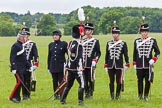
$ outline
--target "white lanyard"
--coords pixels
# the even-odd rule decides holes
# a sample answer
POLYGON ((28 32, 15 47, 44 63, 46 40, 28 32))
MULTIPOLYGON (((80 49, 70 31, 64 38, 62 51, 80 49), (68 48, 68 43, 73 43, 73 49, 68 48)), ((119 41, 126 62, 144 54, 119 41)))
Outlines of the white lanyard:
POLYGON ((109 50, 115 46, 119 43, 123 41, 121 40, 118 41, 109 47, 109 50))
POLYGON ((150 37, 149 37, 137 45, 137 49, 138 48, 143 44, 152 38, 150 37))

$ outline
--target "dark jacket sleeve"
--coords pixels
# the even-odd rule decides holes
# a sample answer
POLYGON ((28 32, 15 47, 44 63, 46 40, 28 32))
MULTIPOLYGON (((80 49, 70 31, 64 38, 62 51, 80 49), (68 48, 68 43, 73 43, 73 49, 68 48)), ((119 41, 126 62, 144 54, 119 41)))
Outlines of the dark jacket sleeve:
POLYGON ((64 41, 64 49, 66 50, 64 50, 67 55, 68 53, 68 48, 67 50, 68 44, 68 43, 64 41))
MULTIPOLYGON (((84 69, 83 68, 83 46, 81 45, 79 45, 78 56, 78 63, 79 69, 84 69)), ((80 71, 82 70, 78 70, 80 71)))
POLYGON ((125 60, 126 64, 130 63, 129 62, 128 52, 128 48, 126 42, 124 42, 124 48, 123 46, 125 60))
POLYGON ((33 56, 34 58, 34 62, 38 62, 38 57, 39 57, 38 55, 38 51, 35 43, 34 42, 32 49, 33 56))
POLYGON ((98 59, 96 60, 98 61, 101 55, 100 44, 98 39, 96 42, 96 55, 94 59, 98 59))
POLYGON ((133 57, 133 62, 136 62, 137 52, 138 54, 136 47, 136 40, 135 39, 134 44, 133 57))
POLYGON ((156 39, 155 38, 153 45, 154 52, 155 52, 154 56, 155 58, 156 56, 157 60, 160 55, 160 51, 158 46, 157 43, 156 39))
POLYGON ((10 58, 11 70, 16 70, 17 66, 16 68, 16 59, 17 53, 17 49, 15 45, 14 45, 11 47, 10 58))
POLYGON ((50 64, 51 54, 50 50, 51 42, 48 46, 48 51, 47 64, 47 68, 49 71, 50 67, 50 64))
POLYGON ((106 49, 105 60, 105 64, 108 64, 108 57, 109 53, 108 48, 108 42, 106 45, 106 49))

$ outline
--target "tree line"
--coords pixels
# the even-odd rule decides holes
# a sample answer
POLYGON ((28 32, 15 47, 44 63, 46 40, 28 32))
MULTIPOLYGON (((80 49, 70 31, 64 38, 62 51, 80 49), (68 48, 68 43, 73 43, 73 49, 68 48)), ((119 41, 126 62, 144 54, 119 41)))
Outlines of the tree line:
MULTIPOLYGON (((95 27, 94 34, 105 34, 110 33, 110 29, 113 24, 113 21, 116 20, 117 24, 120 28, 121 29, 121 33, 126 34, 135 34, 138 32, 138 28, 140 25, 142 20, 142 16, 145 16, 145 23, 148 23, 150 27, 150 31, 153 32, 162 32, 162 9, 156 8, 148 8, 142 7, 144 8, 132 7, 106 7, 101 9, 97 7, 85 6, 81 8, 83 8, 84 9, 85 17, 89 17, 89 21, 85 20, 84 23, 89 22, 90 22, 94 23, 95 27)), ((17 34, 18 30, 22 27, 22 23, 26 21, 26 26, 30 28, 34 31, 35 35, 38 35, 49 36, 54 29, 60 29, 63 33, 65 35, 71 35, 71 27, 76 24, 79 24, 79 22, 77 14, 77 9, 67 14, 63 14, 47 13, 49 14, 39 13, 39 12, 33 15, 30 14, 30 11, 24 14, 20 14, 9 12, 1 12, 0 15, 0 36, 13 36, 17 34)))

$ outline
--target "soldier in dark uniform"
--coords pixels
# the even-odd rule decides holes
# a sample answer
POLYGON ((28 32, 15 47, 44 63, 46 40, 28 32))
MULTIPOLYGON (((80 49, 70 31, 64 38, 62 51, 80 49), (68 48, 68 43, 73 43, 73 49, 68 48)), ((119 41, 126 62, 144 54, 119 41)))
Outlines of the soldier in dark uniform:
POLYGON ((9 98, 12 101, 16 103, 20 102, 21 101, 20 92, 21 88, 23 85, 24 80, 24 76, 23 76, 26 71, 26 69, 29 69, 30 68, 30 64, 28 62, 26 58, 26 53, 24 49, 23 43, 25 43, 25 37, 27 34, 27 33, 23 31, 19 31, 18 35, 17 36, 17 42, 15 42, 12 46, 10 54, 10 61, 11 67, 11 71, 15 76, 17 82, 9 98))
POLYGON ((96 64, 98 61, 101 55, 99 40, 98 40, 94 38, 93 38, 92 34, 93 34, 94 27, 92 23, 86 23, 85 26, 85 30, 86 38, 83 39, 83 43, 86 42, 88 42, 84 45, 83 46, 83 58, 85 63, 83 64, 85 64, 84 67, 85 68, 83 72, 84 72, 85 80, 85 98, 90 98, 90 97, 92 98, 93 97, 94 85, 94 80, 93 82, 91 77, 94 77, 90 74, 92 74, 91 72, 94 67, 95 68, 96 68, 96 64), (91 68, 92 66, 93 68, 91 68))
POLYGON ((60 101, 63 104, 67 103, 66 102, 66 98, 68 94, 68 93, 73 85, 75 79, 77 80, 79 84, 78 93, 78 101, 79 105, 83 105, 84 104, 83 100, 84 88, 84 82, 83 71, 82 73, 83 69, 83 59, 82 55, 83 51, 83 47, 82 47, 80 38, 82 30, 83 30, 83 26, 79 25, 75 25, 74 27, 73 25, 72 32, 72 37, 74 38, 73 40, 69 42, 68 49, 68 53, 67 68, 68 70, 67 83, 65 87, 62 95, 60 101))
POLYGON ((23 31, 27 32, 26 41, 24 46, 26 53, 26 57, 28 61, 32 67, 31 66, 30 70, 27 70, 25 74, 24 72, 24 83, 27 88, 22 87, 23 100, 29 100, 30 98, 30 93, 26 90, 28 89, 30 92, 31 80, 31 72, 35 70, 37 69, 35 68, 37 68, 39 64, 38 57, 38 53, 36 43, 30 40, 30 32, 29 28, 25 27, 23 27, 22 30, 23 31))
POLYGON ((114 98, 114 88, 115 74, 116 76, 116 99, 119 100, 120 98, 120 94, 122 81, 122 77, 123 73, 122 72, 124 67, 124 70, 128 69, 129 65, 130 67, 129 62, 128 51, 126 42, 123 42, 125 41, 119 39, 120 34, 120 30, 119 27, 115 26, 114 27, 113 25, 111 33, 112 31, 113 40, 108 41, 106 47, 105 63, 104 67, 107 73, 108 70, 108 74, 110 79, 109 89, 110 87, 110 100, 113 100, 114 98), (126 64, 125 64, 123 68, 123 54, 125 59, 126 64))
POLYGON ((138 86, 138 98, 140 101, 143 97, 143 91, 144 91, 144 96, 145 101, 148 101, 148 96, 150 88, 149 73, 149 66, 154 64, 158 58, 160 54, 160 51, 155 38, 149 37, 148 32, 149 34, 149 28, 148 24, 142 24, 140 27, 141 37, 136 39, 135 38, 134 44, 133 61, 134 68, 135 68, 137 72, 138 86), (143 79, 145 79, 145 86, 144 90, 143 89, 143 79), (153 49, 155 53, 153 57, 152 54, 152 53, 153 49))
MULTIPOLYGON (((58 86, 61 82, 63 80, 64 72, 64 63, 66 62, 65 55, 67 52, 67 42, 63 41, 60 40, 60 39, 62 35, 60 30, 54 30, 53 33, 53 37, 52 35, 54 42, 51 42, 48 46, 48 69, 49 73, 51 73, 53 81, 53 88, 54 92, 55 92, 58 86)), ((56 93, 54 96, 54 99, 59 99, 60 96, 56 93)))

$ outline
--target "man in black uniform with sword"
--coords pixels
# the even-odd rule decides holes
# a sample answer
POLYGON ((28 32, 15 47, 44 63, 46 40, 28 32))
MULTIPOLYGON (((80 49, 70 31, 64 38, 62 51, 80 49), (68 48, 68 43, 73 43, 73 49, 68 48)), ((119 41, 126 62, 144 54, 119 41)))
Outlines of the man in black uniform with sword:
POLYGON ((78 104, 80 105, 84 105, 83 95, 84 93, 84 85, 83 68, 83 57, 82 52, 83 54, 83 49, 80 38, 81 38, 80 35, 81 37, 84 33, 84 27, 81 25, 76 25, 72 27, 72 34, 73 40, 69 42, 68 49, 68 53, 67 68, 68 70, 67 83, 61 97, 60 102, 63 104, 67 103, 66 102, 66 100, 68 93, 73 85, 75 78, 79 84, 78 93, 78 104))
MULTIPOLYGON (((10 54, 10 60, 11 68, 11 72, 15 75, 16 81, 17 82, 9 98, 12 101, 16 103, 19 103, 21 100, 20 94, 21 88, 22 86, 26 88, 27 89, 24 84, 24 73, 25 73, 27 69, 28 71, 30 67, 30 63, 27 61, 26 57, 26 53, 24 48, 25 38, 26 34, 27 36, 27 32, 20 30, 17 36, 17 42, 15 42, 12 46, 10 54)), ((29 90, 28 91, 29 93, 29 90)))

